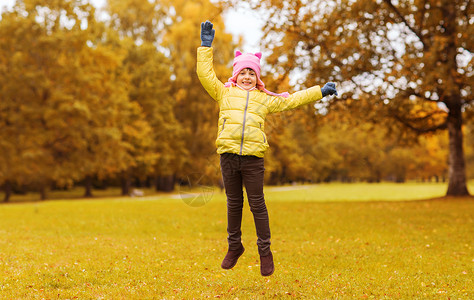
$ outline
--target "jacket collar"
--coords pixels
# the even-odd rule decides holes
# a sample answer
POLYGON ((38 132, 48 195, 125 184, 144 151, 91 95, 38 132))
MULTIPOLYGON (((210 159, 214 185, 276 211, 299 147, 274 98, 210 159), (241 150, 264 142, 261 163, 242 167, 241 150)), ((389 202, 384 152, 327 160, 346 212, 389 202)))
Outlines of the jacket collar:
POLYGON ((253 89, 247 90, 240 86, 236 83, 234 83, 236 86, 245 91, 249 91, 248 92, 252 91, 256 89, 256 87, 251 88, 253 89))

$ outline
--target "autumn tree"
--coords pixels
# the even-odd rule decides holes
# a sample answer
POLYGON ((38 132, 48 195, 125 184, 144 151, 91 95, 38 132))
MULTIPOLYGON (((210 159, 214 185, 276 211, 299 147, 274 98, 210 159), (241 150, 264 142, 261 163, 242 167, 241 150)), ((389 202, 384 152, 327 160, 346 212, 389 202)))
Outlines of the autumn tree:
POLYGON ((367 0, 322 2, 297 0, 285 1, 270 0, 255 2, 250 0, 256 9, 261 9, 266 12, 265 45, 274 54, 269 61, 274 65, 275 72, 290 74, 303 70, 305 86, 330 80, 342 83, 343 99, 357 99, 363 94, 370 96, 373 110, 379 110, 379 114, 398 121, 408 128, 421 134, 446 128, 449 133, 449 182, 447 195, 459 196, 467 195, 466 178, 462 131, 463 119, 462 110, 472 105, 473 68, 472 58, 474 36, 473 15, 474 9, 470 0, 429 0, 417 1, 367 0))
POLYGON ((129 171, 128 177, 140 178, 153 176, 157 190, 168 191, 174 189, 174 178, 181 168, 187 156, 187 152, 184 146, 183 133, 183 127, 177 120, 174 113, 175 101, 171 90, 172 84, 172 61, 163 53, 164 49, 160 44, 164 34, 164 24, 167 14, 167 3, 160 1, 134 0, 121 1, 109 0, 106 9, 111 18, 109 24, 118 34, 117 38, 108 37, 116 40, 115 44, 124 49, 127 53, 123 63, 124 69, 131 78, 130 85, 129 99, 142 107, 148 122, 152 128, 153 149, 156 156, 156 162, 148 168, 129 171))
POLYGON ((52 183, 61 186, 68 186, 89 176, 109 176, 137 163, 134 151, 143 147, 146 140, 139 136, 150 131, 139 106, 128 101, 124 84, 125 79, 118 70, 122 59, 108 48, 94 43, 95 37, 102 27, 96 23, 94 7, 81 1, 58 1, 47 3, 43 1, 27 0, 17 2, 12 11, 3 13, 0 23, 0 79, 2 106, 1 128, 2 152, 12 156, 3 158, 1 181, 10 183, 37 185, 41 190, 43 199, 47 188, 52 183))
POLYGON ((128 38, 137 42, 147 42, 152 43, 159 42, 161 39, 165 25, 165 21, 167 17, 167 13, 168 1, 148 0, 107 0, 105 9, 110 17, 109 27, 119 33, 121 38, 128 38))
MULTIPOLYGON (((332 110, 330 114, 324 118, 324 123, 317 131, 318 143, 321 148, 328 148, 327 152, 333 152, 340 156, 339 164, 333 164, 332 177, 344 181, 362 180, 370 182, 379 182, 383 180, 389 180, 397 182, 404 182, 408 180, 429 180, 433 178, 439 180, 445 176, 447 169, 447 153, 444 148, 446 140, 442 134, 427 134, 416 139, 410 136, 405 136, 399 128, 389 128, 381 124, 364 121, 356 125, 339 111, 332 110)), ((329 157, 320 159, 325 163, 334 160, 329 157)))
POLYGON ((186 151, 189 155, 181 175, 182 180, 194 182, 193 174, 199 173, 198 178, 201 184, 215 184, 220 177, 218 157, 216 153, 215 142, 217 131, 218 107, 216 103, 203 89, 195 72, 197 47, 200 46, 200 35, 201 23, 207 19, 213 22, 216 34, 213 44, 214 52, 214 67, 217 75, 221 81, 226 82, 232 73, 231 64, 236 46, 233 42, 231 34, 226 33, 224 23, 221 15, 225 7, 217 6, 210 1, 170 0, 168 10, 174 12, 169 14, 170 24, 166 29, 161 46, 168 50, 171 61, 173 78, 172 85, 172 92, 175 103, 175 110, 176 116, 184 128, 185 132, 184 138, 186 151))
POLYGON ((351 116, 356 110, 350 109, 340 103, 333 106, 330 112, 324 114, 320 112, 315 114, 314 108, 307 106, 294 111, 289 114, 275 115, 276 120, 269 119, 266 127, 271 147, 266 158, 266 183, 275 184, 309 181, 313 182, 332 181, 336 180, 346 182, 360 181, 375 182, 386 180, 401 182, 408 180, 440 180, 445 176, 447 169, 447 153, 444 148, 448 141, 443 134, 428 134, 415 139, 414 136, 407 135, 400 128, 388 127, 381 124, 370 122, 361 118, 355 119, 351 116))
POLYGON ((171 94, 171 82, 170 61, 162 53, 158 52, 156 47, 148 41, 140 45, 137 45, 133 43, 129 45, 127 57, 124 61, 124 65, 131 77, 131 89, 129 95, 129 99, 139 104, 142 108, 148 122, 152 129, 151 136, 153 147, 153 151, 157 157, 154 164, 150 165, 151 169, 147 172, 140 169, 138 174, 133 174, 138 178, 140 174, 147 175, 153 175, 157 189, 169 191, 173 189, 173 184, 168 184, 162 178, 173 178, 176 173, 181 169, 186 155, 182 138, 183 134, 182 126, 178 122, 173 111, 174 105, 174 100, 171 94))

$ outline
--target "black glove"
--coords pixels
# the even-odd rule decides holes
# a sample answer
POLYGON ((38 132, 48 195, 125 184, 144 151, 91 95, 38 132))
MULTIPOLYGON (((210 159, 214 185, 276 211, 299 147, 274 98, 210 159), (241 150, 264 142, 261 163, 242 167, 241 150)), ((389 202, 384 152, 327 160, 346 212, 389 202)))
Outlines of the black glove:
POLYGON ((214 38, 215 32, 214 28, 213 30, 213 24, 209 21, 205 21, 207 22, 201 23, 201 46, 210 47, 211 47, 214 38))
POLYGON ((338 95, 335 85, 335 83, 331 82, 329 82, 325 84, 323 88, 321 88, 322 95, 323 97, 329 95, 338 95))

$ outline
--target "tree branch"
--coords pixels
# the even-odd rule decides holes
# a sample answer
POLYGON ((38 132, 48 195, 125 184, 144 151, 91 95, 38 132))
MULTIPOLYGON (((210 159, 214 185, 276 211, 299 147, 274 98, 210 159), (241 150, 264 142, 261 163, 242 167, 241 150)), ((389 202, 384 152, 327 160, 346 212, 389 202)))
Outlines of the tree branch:
POLYGON ((391 1, 392 0, 384 0, 384 1, 389 7, 401 20, 419 39, 423 45, 424 49, 427 49, 427 45, 426 45, 422 35, 421 32, 412 27, 401 13, 393 4, 391 1))
POLYGON ((416 132, 421 134, 424 133, 433 132, 439 130, 443 130, 447 128, 447 119, 446 119, 441 123, 436 125, 432 125, 427 127, 418 127, 415 125, 411 123, 413 122, 422 121, 426 120, 431 117, 435 114, 438 113, 442 113, 439 111, 435 111, 428 115, 423 117, 417 118, 409 118, 403 117, 398 114, 398 112, 393 109, 389 110, 393 118, 408 128, 416 132))

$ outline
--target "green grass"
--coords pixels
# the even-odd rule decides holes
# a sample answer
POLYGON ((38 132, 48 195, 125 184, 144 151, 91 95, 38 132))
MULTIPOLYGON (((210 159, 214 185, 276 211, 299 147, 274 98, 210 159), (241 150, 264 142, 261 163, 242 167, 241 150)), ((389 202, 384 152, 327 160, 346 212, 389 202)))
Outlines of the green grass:
MULTIPOLYGON (((279 192, 272 196, 271 200, 284 201, 327 201, 331 202, 336 201, 396 201, 416 200, 441 197, 446 194, 447 184, 441 183, 406 183, 402 184, 394 183, 384 183, 380 184, 364 183, 351 184, 337 183, 331 183, 329 184, 294 186, 272 187, 267 187, 266 190, 272 192, 279 192)), ((471 190, 474 190, 474 180, 471 184, 471 190)))
POLYGON ((216 189, 210 202, 200 207, 187 206, 179 197, 165 196, 138 198, 105 198, 98 200, 62 200, 2 205, 0 211, 0 299, 164 299, 221 298, 232 299, 267 298, 418 299, 468 299, 474 296, 474 202, 472 198, 419 201, 394 201, 438 197, 444 194, 443 187, 430 188, 413 185, 349 185, 331 184, 286 191, 269 187, 265 192, 269 211, 276 272, 269 278, 260 276, 255 230, 248 205, 244 206, 243 242, 247 250, 232 271, 221 270, 219 265, 227 250, 225 196, 216 189), (423 192, 422 196, 414 194, 417 189, 423 192))

